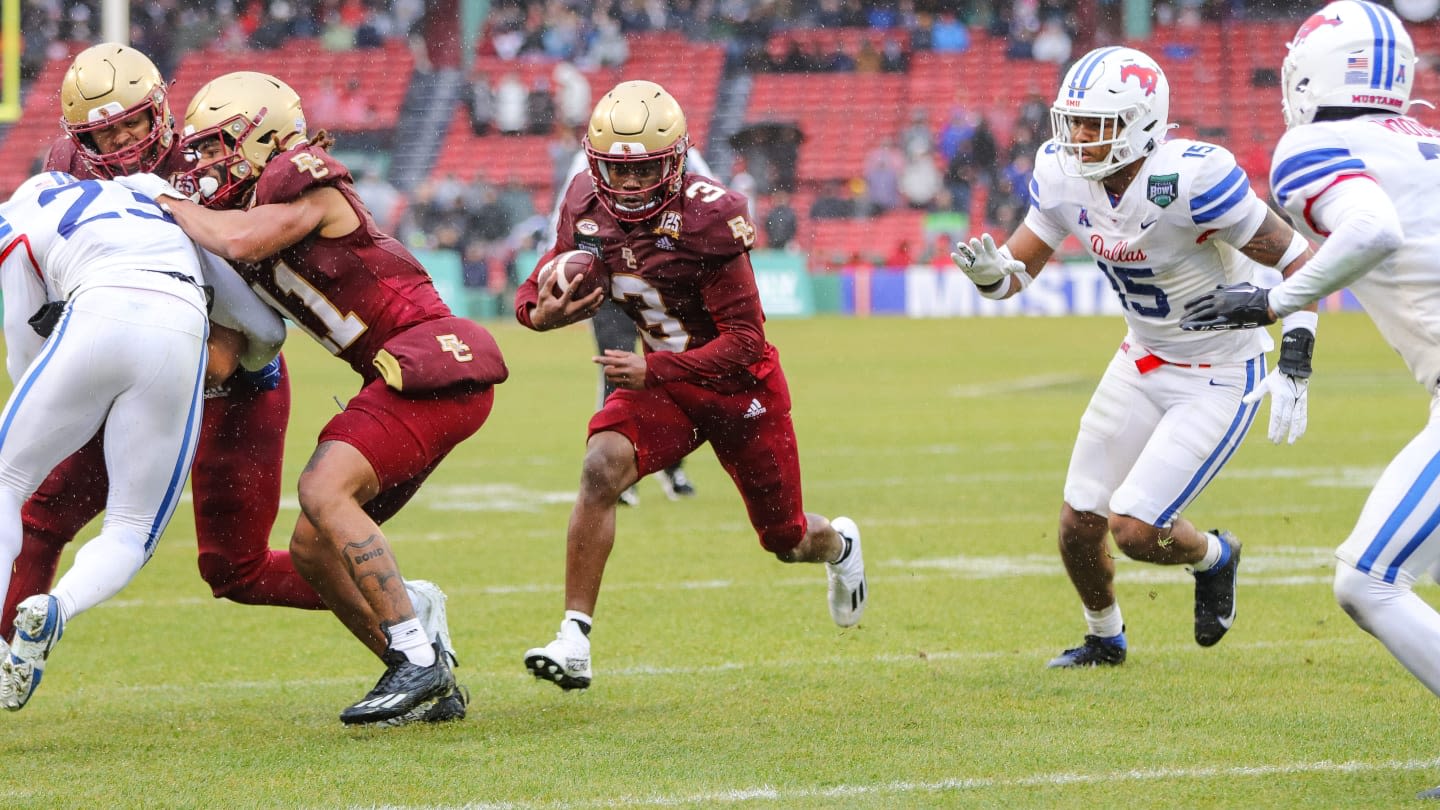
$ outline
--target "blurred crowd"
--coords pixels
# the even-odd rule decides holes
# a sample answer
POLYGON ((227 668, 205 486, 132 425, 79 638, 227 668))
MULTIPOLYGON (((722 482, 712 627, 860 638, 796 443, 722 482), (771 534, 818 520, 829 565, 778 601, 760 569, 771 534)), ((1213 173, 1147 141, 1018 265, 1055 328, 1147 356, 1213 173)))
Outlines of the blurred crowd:
MULTIPOLYGON (((550 189, 532 189, 512 180, 498 184, 447 177, 423 181, 413 189, 397 189, 375 169, 362 172, 357 187, 385 227, 416 249, 453 250, 461 256, 467 284, 500 293, 512 283, 515 256, 540 248, 552 195, 562 192, 593 102, 588 70, 623 67, 629 60, 633 34, 664 31, 725 46, 727 73, 790 72, 906 73, 917 51, 964 52, 981 35, 1003 40, 1006 58, 1048 61, 1063 67, 1094 45, 1121 39, 1121 0, 492 0, 476 47, 487 68, 471 72, 463 100, 474 135, 543 136, 555 169, 550 189), (863 33, 820 48, 815 38, 786 35, 802 28, 863 33)), ((867 217, 903 210, 981 218, 994 232, 1011 232, 1026 212, 1034 151, 1049 135, 1048 96, 1032 95, 1005 121, 991 120, 983 110, 952 108, 935 117, 923 107, 897 111, 909 119, 897 136, 869 147, 860 175, 802 191, 772 175, 783 167, 737 159, 719 179, 752 197, 752 211, 768 248, 797 250, 805 221, 867 217)), ((171 76, 181 55, 197 47, 269 50, 294 37, 308 37, 330 51, 378 47, 396 39, 411 42, 418 70, 430 70, 425 54, 427 4, 421 0, 133 0, 131 40, 171 76)), ((99 0, 23 0, 24 71, 30 76, 66 42, 89 42, 99 38, 99 0)), ((1314 0, 1157 0, 1153 14, 1156 24, 1197 24, 1202 21, 1304 15, 1315 8, 1314 0)), ((334 83, 334 90, 304 99, 310 116, 339 130, 373 116, 365 90, 357 82, 334 83)), ((849 256, 837 264, 947 262, 950 233, 919 247, 906 242, 880 256, 849 256)), ((448 28, 459 39, 458 19, 448 28)))

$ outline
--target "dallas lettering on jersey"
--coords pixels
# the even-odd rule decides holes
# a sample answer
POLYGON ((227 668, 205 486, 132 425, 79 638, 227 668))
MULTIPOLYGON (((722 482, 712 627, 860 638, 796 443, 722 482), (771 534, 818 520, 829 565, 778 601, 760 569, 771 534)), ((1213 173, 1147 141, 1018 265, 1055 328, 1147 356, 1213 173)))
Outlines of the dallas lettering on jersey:
POLYGON ((1090 237, 1091 245, 1091 251, 1097 256, 1120 262, 1135 262, 1144 261, 1148 258, 1142 249, 1131 249, 1127 241, 1121 240, 1108 248, 1102 235, 1093 232, 1090 237))

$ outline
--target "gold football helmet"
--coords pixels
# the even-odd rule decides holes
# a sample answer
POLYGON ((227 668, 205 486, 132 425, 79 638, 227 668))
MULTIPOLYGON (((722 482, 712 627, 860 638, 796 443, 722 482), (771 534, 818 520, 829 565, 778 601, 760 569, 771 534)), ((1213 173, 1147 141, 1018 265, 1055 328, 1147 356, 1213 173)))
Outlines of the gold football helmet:
POLYGON ((63 78, 60 90, 62 126, 93 172, 104 178, 154 170, 168 152, 174 137, 174 120, 168 105, 165 82, 155 65, 139 51, 118 43, 103 43, 88 48, 76 56, 63 78), (141 112, 149 112, 150 128, 149 133, 134 143, 105 154, 100 153, 93 135, 96 131, 118 125, 141 112))
POLYGON ((627 81, 620 84, 606 94, 595 107, 583 142, 598 198, 617 219, 629 222, 644 221, 680 194, 688 141, 686 119, 678 102, 660 85, 647 81, 627 81))
POLYGON ((211 207, 227 207, 252 185, 274 155, 309 140, 299 95, 283 81, 264 73, 241 71, 222 75, 201 88, 188 105, 180 146, 196 164, 187 174, 183 190, 199 189, 204 195, 204 204, 211 207), (219 184, 211 191, 203 180, 207 175, 219 184))

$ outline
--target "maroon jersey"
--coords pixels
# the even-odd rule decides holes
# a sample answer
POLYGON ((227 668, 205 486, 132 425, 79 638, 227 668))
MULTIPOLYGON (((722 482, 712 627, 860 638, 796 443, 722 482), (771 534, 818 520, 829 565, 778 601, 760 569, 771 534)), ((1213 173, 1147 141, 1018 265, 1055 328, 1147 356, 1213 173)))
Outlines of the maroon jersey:
POLYGON ((322 148, 307 145, 275 155, 258 178, 252 205, 291 202, 309 189, 330 186, 342 193, 362 222, 353 232, 337 238, 323 238, 316 232, 263 261, 238 267, 239 272, 265 299, 334 354, 342 358, 368 382, 379 378, 373 357, 389 338, 414 325, 452 314, 418 260, 399 241, 382 233, 354 191, 350 171, 322 148))
MULTIPOLYGON (((686 174, 682 194, 646 221, 628 227, 616 220, 598 199, 590 175, 581 173, 571 182, 561 210, 554 249, 539 263, 560 252, 581 248, 597 255, 610 280, 610 295, 636 323, 645 346, 648 385, 684 381, 722 392, 743 390, 770 374, 777 366, 776 350, 764 338, 764 317, 748 253, 756 234, 747 214, 747 199, 702 176, 686 174)), ((529 326, 529 309, 539 295, 534 272, 517 293, 517 318, 529 326)))
MULTIPOLYGON (((52 143, 44 167, 45 171, 61 171, 82 179, 107 179, 95 173, 90 167, 79 150, 70 138, 63 136, 52 143)), ((154 173, 173 182, 176 176, 192 167, 178 147, 172 146, 156 166, 154 173)))

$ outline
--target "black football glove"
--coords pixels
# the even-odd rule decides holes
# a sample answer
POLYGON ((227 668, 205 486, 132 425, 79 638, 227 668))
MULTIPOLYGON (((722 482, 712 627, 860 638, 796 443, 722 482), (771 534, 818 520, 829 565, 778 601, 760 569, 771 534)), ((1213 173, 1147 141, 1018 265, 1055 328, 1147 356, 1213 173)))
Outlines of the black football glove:
POLYGON ((1228 286, 1222 286, 1199 296, 1186 303, 1181 324, 1182 331, 1211 331, 1254 328, 1271 324, 1275 321, 1268 304, 1268 290, 1249 283, 1241 283, 1228 286))
POLYGON ((48 338, 63 315, 65 305, 65 301, 51 301, 43 305, 28 319, 28 323, 39 336, 48 338))

